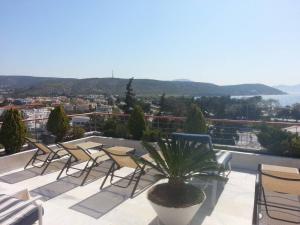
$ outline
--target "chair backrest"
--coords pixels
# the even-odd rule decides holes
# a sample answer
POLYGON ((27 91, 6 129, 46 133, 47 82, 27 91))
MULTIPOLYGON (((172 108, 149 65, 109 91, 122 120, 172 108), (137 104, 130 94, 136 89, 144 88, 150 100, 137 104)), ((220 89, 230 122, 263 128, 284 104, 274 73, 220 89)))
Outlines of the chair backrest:
POLYGON ((38 141, 36 139, 28 137, 25 137, 26 140, 31 143, 37 143, 38 141))
POLYGON ((48 154, 54 151, 51 150, 53 149, 51 149, 47 146, 42 143, 38 142, 37 140, 32 138, 26 137, 25 139, 31 144, 35 147, 42 151, 43 153, 48 154))
POLYGON ((134 160, 129 152, 127 151, 131 149, 132 148, 117 146, 115 146, 104 150, 112 160, 116 163, 121 167, 127 167, 137 169, 135 168, 140 167, 140 165, 134 160))
POLYGON ((78 160, 85 161, 87 161, 91 159, 90 155, 83 149, 80 148, 73 144, 67 143, 60 143, 58 144, 62 147, 70 154, 78 160))
POLYGON ((199 134, 183 133, 172 133, 172 137, 177 140, 182 140, 194 142, 198 142, 199 144, 203 144, 207 145, 210 150, 214 150, 213 149, 212 141, 210 135, 203 134, 199 134))
POLYGON ((37 143, 39 142, 35 143, 31 143, 40 150, 47 154, 53 152, 52 149, 51 149, 47 146, 41 143, 37 143))
MULTIPOLYGON (((300 195, 300 174, 297 172, 290 171, 292 172, 281 170, 283 171, 277 171, 271 170, 272 168, 271 166, 269 171, 268 167, 264 169, 263 165, 259 168, 260 172, 260 173, 262 185, 265 190, 273 192, 278 192, 291 194, 296 195, 300 195)), ((296 167, 294 171, 297 171, 296 167)), ((280 167, 279 170, 281 169, 280 167)))

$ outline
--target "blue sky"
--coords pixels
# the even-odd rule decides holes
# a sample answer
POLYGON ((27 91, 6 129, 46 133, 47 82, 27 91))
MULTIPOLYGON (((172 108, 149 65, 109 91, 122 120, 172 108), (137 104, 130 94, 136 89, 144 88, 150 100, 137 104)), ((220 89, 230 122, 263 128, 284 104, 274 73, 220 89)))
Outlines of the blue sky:
POLYGON ((89 77, 109 77, 113 69, 116 77, 124 77, 149 78, 166 80, 183 79, 221 84, 253 83, 278 84, 293 84, 300 83, 300 0, 208 0, 113 0, 107 1, 93 0, 0 0, 0 74, 15 75, 22 74, 26 75, 72 77, 82 78, 89 77))

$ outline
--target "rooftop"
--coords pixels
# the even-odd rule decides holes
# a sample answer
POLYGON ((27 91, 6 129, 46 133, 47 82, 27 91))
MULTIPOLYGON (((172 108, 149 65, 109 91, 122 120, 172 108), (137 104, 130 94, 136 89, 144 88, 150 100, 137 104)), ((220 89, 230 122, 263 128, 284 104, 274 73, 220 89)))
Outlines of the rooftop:
MULTIPOLYGON (((66 159, 58 160, 51 164, 45 175, 39 175, 41 169, 35 168, 22 169, 29 155, 20 157, 20 155, 25 153, 20 153, 15 156, 7 156, 12 158, 4 160, 0 157, 0 193, 14 193, 25 188, 29 189, 32 196, 42 195, 44 210, 44 224, 49 225, 65 224, 80 225, 105 225, 157 225, 157 219, 156 214, 152 208, 146 197, 147 191, 155 182, 153 174, 151 170, 143 176, 136 193, 134 197, 130 199, 130 190, 112 186, 107 182, 104 190, 98 190, 110 165, 110 161, 105 161, 91 172, 85 185, 80 187, 81 178, 77 178, 64 175, 60 180, 55 180, 66 159)), ((233 171, 230 173, 227 182, 217 181, 217 194, 216 201, 213 201, 213 189, 210 184, 195 180, 195 184, 201 186, 204 190, 207 197, 203 205, 197 213, 191 224, 215 225, 252 224, 252 217, 254 201, 255 183, 256 176, 255 170, 257 159, 255 154, 240 153, 233 156, 233 171)), ((117 145, 130 146, 135 148, 139 148, 139 142, 121 139, 97 137, 91 137, 83 139, 75 140, 77 144, 88 140, 97 141, 110 146, 117 145)), ((118 171, 118 175, 127 176, 133 171, 128 168, 123 168, 118 171)), ((268 156, 261 156, 260 160, 267 162, 276 160, 276 157, 268 156)), ((291 162, 280 160, 281 163, 291 164, 299 162, 291 162)), ((123 179, 116 180, 114 181, 122 183, 123 179)), ((84 164, 78 164, 79 168, 84 164)))

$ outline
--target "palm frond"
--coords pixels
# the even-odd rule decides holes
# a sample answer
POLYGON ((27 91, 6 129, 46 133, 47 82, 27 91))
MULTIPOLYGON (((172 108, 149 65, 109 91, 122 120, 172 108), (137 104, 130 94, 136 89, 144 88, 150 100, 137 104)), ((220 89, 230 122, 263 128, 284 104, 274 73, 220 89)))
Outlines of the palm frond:
POLYGON ((159 171, 165 177, 169 179, 185 181, 193 177, 218 177, 220 172, 224 171, 224 168, 219 165, 216 160, 215 152, 208 148, 206 144, 201 144, 201 143, 182 140, 168 139, 164 140, 160 139, 157 144, 159 149, 155 148, 151 143, 143 142, 143 145, 148 152, 154 161, 155 162, 149 162, 143 159, 140 160, 147 165, 152 167, 159 171))

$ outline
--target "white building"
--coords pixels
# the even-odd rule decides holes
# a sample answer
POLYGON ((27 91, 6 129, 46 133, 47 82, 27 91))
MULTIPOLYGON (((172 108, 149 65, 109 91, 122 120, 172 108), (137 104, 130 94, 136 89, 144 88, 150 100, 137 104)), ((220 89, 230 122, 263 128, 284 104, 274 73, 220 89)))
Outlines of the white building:
POLYGON ((90 120, 90 117, 84 116, 76 116, 72 117, 72 122, 71 120, 72 126, 84 126, 88 124, 89 124, 90 120))
POLYGON ((106 105, 100 104, 102 105, 98 105, 96 109, 96 112, 107 113, 112 113, 112 106, 108 105, 106 105))

